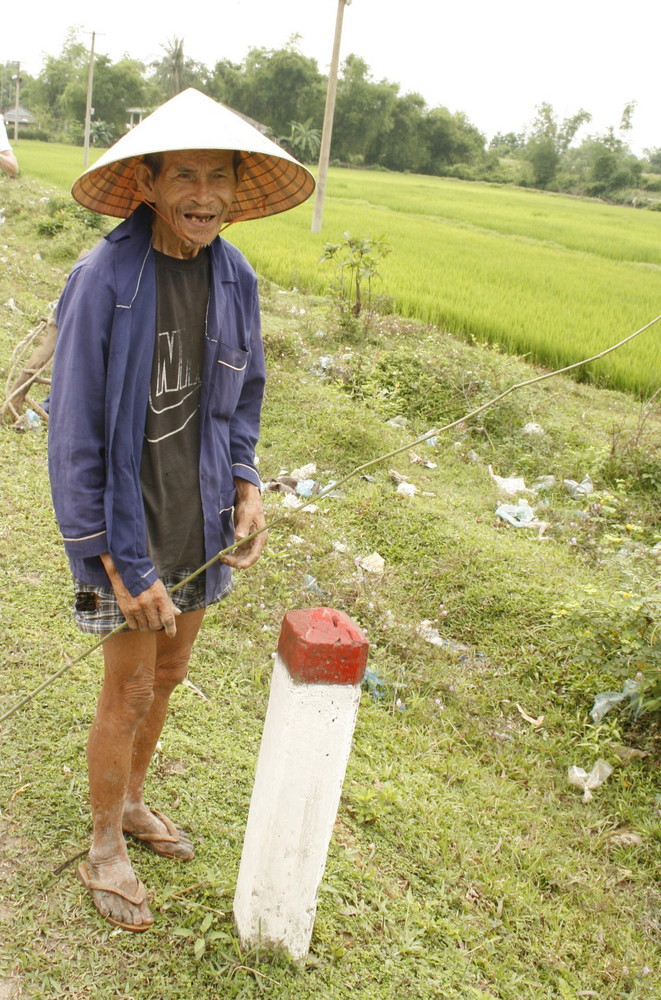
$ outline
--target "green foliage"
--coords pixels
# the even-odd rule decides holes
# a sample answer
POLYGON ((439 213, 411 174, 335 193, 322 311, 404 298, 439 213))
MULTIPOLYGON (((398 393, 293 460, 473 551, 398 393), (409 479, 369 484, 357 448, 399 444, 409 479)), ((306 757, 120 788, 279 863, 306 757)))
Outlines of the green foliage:
POLYGON ((159 60, 153 61, 150 65, 150 83, 155 88, 154 103, 160 103, 173 97, 188 87, 194 87, 203 91, 207 89, 209 73, 203 65, 185 56, 183 38, 174 37, 161 47, 164 54, 159 60))
POLYGON ((392 248, 381 238, 353 237, 346 231, 340 243, 325 243, 319 262, 331 261, 336 265, 337 279, 332 287, 339 310, 341 319, 349 319, 347 325, 351 326, 351 319, 355 320, 360 317, 365 305, 370 309, 372 279, 380 277, 378 267, 380 261, 390 253, 392 248), (367 302, 365 303, 365 288, 367 292, 367 302))
POLYGON ((592 585, 583 587, 575 600, 568 601, 556 608, 555 615, 571 633, 572 641, 569 653, 573 667, 583 672, 581 686, 599 693, 616 682, 621 687, 624 680, 638 680, 639 695, 632 704, 636 712, 658 713, 661 708, 661 597, 655 580, 645 581, 630 573, 631 589, 606 592, 592 585))
POLYGON ((45 204, 46 215, 35 222, 37 234, 51 238, 67 230, 80 229, 101 232, 103 228, 103 218, 98 213, 88 210, 71 199, 55 198, 49 198, 45 204))
MULTIPOLYGON (((39 76, 24 89, 23 99, 36 116, 39 126, 48 130, 51 140, 82 143, 87 94, 90 47, 81 41, 79 30, 70 29, 60 56, 47 55, 39 76)), ((125 56, 115 64, 105 55, 96 53, 94 68, 94 106, 96 120, 105 124, 104 143, 114 142, 126 129, 128 107, 144 106, 148 100, 144 65, 125 56)))
POLYGON ((318 156, 321 143, 321 130, 312 127, 312 118, 308 118, 305 122, 291 121, 289 134, 280 138, 278 142, 287 149, 302 162, 310 162, 318 156))
POLYGON ((641 407, 637 424, 633 431, 614 429, 610 453, 604 460, 601 467, 601 473, 605 481, 612 486, 623 486, 627 491, 642 495, 652 507, 661 507, 661 443, 656 435, 650 429, 654 415, 659 413, 661 397, 661 389, 658 389, 641 407))
POLYGON ((105 228, 103 217, 96 213, 88 210, 72 200, 54 197, 46 201, 44 214, 37 217, 34 223, 36 232, 47 241, 43 248, 47 256, 57 260, 65 260, 73 256, 75 258, 84 249, 88 249, 98 240, 105 228))
POLYGON ((397 791, 390 783, 386 783, 359 791, 354 792, 348 807, 351 813, 360 825, 367 825, 372 824, 379 820, 389 818, 397 801, 397 791))
POLYGON ((489 149, 495 152, 500 156, 506 157, 516 155, 522 150, 525 144, 525 136, 514 132, 502 133, 498 132, 492 138, 489 144, 489 149))
POLYGON ((274 135, 286 135, 292 122, 310 122, 314 128, 321 128, 325 97, 325 82, 314 59, 303 56, 298 50, 294 39, 289 45, 281 49, 250 48, 241 66, 223 60, 216 64, 210 84, 212 96, 267 126, 274 135))
MULTIPOLYGON (((553 368, 583 359, 617 342, 659 314, 658 273, 661 257, 657 217, 651 213, 517 189, 387 173, 330 169, 324 215, 324 241, 340 243, 350 214, 354 232, 386 232, 395 251, 378 266, 395 312, 437 325, 442 329, 498 345, 512 354, 524 354, 553 368)), ((311 204, 292 212, 233 229, 227 234, 263 272, 280 284, 324 292, 327 288, 318 260, 324 244, 310 229, 311 204)), ((661 368, 661 343, 653 330, 582 372, 581 376, 648 395, 658 387, 661 368)))

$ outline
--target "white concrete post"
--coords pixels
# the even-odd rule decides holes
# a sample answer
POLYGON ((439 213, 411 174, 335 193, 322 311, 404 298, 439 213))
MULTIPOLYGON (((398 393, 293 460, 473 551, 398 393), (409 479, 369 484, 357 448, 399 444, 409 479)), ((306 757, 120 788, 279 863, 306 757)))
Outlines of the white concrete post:
POLYGON ((288 612, 283 621, 248 818, 234 902, 234 919, 242 947, 281 946, 296 960, 304 959, 308 952, 316 911, 318 890, 323 874, 349 756, 367 658, 368 642, 354 623, 345 614, 325 607, 288 612))

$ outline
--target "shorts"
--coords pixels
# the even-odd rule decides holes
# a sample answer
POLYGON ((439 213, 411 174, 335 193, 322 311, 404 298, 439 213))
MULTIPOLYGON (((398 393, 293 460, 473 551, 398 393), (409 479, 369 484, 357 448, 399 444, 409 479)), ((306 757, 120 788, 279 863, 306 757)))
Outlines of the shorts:
MULTIPOLYGON (((80 630, 85 633, 100 635, 108 634, 125 623, 125 618, 121 611, 112 587, 91 585, 74 578, 74 600, 73 613, 74 619, 80 630)), ((211 604, 221 601, 231 592, 233 582, 208 603, 206 599, 206 575, 204 572, 178 589, 171 595, 173 603, 183 613, 200 610, 211 604)), ((181 569, 164 574, 161 578, 167 590, 191 575, 193 569, 181 569)))

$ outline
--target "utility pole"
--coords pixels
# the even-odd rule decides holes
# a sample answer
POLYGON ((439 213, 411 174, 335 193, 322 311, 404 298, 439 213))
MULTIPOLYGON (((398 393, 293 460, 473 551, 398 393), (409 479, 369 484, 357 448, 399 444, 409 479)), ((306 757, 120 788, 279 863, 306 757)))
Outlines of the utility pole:
POLYGON ((338 0, 338 5, 333 50, 328 85, 319 162, 315 201, 311 231, 313 233, 320 233, 322 228, 323 209, 330 152, 335 103, 344 7, 350 4, 352 0, 338 0))
POLYGON ((14 142, 18 141, 19 104, 20 86, 20 62, 17 62, 15 79, 16 83, 15 88, 15 105, 14 128, 14 142))
POLYGON ((90 137, 92 106, 93 78, 94 72, 94 58, 95 32, 92 32, 88 72, 87 96, 86 105, 84 133, 84 151, 83 164, 86 169, 88 165, 90 137))

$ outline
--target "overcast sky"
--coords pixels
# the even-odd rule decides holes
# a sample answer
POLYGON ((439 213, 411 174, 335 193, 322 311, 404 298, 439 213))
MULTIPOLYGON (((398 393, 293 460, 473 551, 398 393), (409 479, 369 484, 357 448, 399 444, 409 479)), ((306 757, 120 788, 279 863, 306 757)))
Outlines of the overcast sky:
MULTIPOLYGON (((561 119, 583 107, 593 114, 593 121, 580 135, 618 125, 625 103, 637 101, 629 142, 636 153, 649 146, 661 146, 661 98, 658 67, 661 7, 657 0, 631 5, 600 0, 556 0, 551 4, 507 0, 500 4, 478 0, 456 0, 451 4, 430 0, 354 0, 345 8, 341 58, 353 52, 366 60, 374 78, 399 83, 402 92, 420 92, 430 106, 444 105, 452 111, 463 111, 489 139, 495 132, 523 131, 541 102, 550 102, 561 119)), ((184 38, 184 54, 211 67, 223 57, 240 63, 250 47, 281 48, 297 33, 302 54, 316 58, 322 73, 329 70, 338 0, 221 0, 187 5, 177 0, 114 0, 100 6, 85 0, 61 0, 36 9, 25 1, 4 5, 0 30, 0 63, 18 59, 28 73, 38 74, 44 55, 60 53, 68 27, 82 26, 87 42, 96 31, 96 50, 118 60, 124 53, 148 63, 163 56, 162 46, 174 37, 184 38)))

